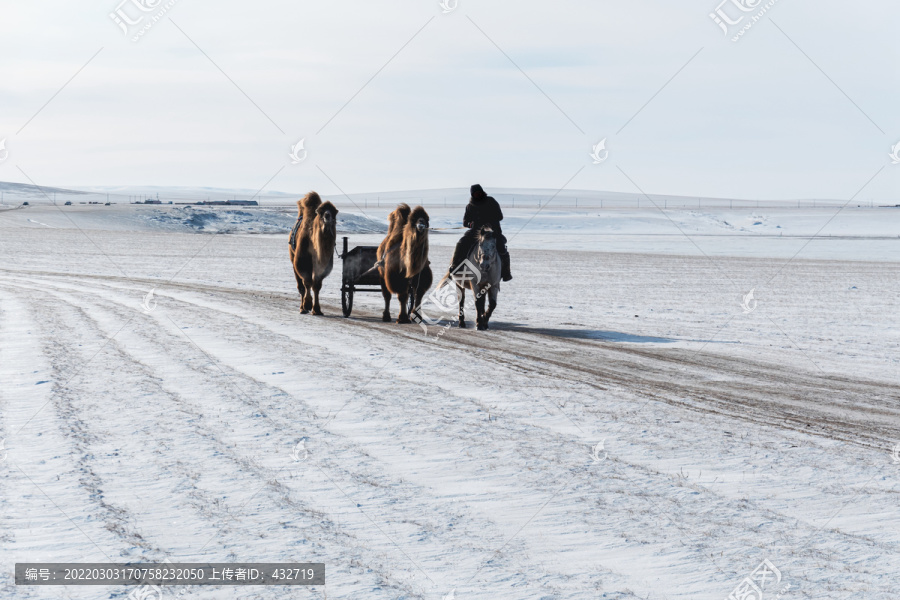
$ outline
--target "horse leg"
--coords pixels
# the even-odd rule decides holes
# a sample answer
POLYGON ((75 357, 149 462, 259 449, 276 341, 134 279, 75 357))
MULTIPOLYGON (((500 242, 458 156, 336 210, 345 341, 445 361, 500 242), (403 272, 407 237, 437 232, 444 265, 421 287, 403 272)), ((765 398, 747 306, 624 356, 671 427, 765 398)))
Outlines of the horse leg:
POLYGON ((484 329, 489 329, 489 321, 492 314, 497 304, 497 296, 498 296, 496 288, 492 287, 488 293, 488 308, 484 316, 483 321, 484 325, 484 329))
POLYGON ((319 296, 321 288, 323 284, 322 279, 316 277, 313 282, 313 301, 312 314, 320 316, 323 315, 320 305, 319 300, 319 296))
POLYGON ((475 302, 477 315, 476 323, 478 331, 487 329, 485 314, 485 296, 482 290, 482 292, 477 293, 475 302))
POLYGON ((390 309, 390 303, 392 295, 385 283, 383 279, 381 285, 382 294, 384 299, 385 307, 383 312, 382 321, 385 322, 391 322, 390 309))
POLYGON ((465 285, 460 286, 457 282, 460 290, 459 299, 459 319, 458 324, 459 328, 466 328, 467 326, 465 320, 464 306, 465 298, 465 285))

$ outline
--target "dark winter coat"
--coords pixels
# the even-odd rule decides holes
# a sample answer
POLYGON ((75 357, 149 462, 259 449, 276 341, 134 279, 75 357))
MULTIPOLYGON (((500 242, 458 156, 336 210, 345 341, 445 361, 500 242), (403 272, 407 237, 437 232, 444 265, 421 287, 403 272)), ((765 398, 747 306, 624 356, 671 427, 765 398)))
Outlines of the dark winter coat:
POLYGON ((500 223, 503 219, 502 211, 499 204, 494 198, 487 195, 483 190, 480 185, 476 184, 471 187, 471 198, 466 208, 463 220, 463 225, 476 230, 485 225, 489 225, 497 236, 502 234, 500 223))

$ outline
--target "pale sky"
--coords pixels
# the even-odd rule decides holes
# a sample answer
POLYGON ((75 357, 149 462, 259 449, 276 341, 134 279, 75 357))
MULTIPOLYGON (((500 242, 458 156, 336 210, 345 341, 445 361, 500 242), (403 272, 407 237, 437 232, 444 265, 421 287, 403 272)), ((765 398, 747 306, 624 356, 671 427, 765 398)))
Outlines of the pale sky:
MULTIPOLYGON (((709 18, 720 0, 515 2, 461 0, 445 15, 438 1, 311 2, 167 0, 172 6, 136 43, 129 39, 168 3, 157 0, 0 1, 0 134, 10 155, 0 163, 0 180, 63 187, 130 185, 230 187, 335 194, 465 186, 477 180, 487 187, 568 188, 743 198, 851 198, 900 201, 900 168, 888 156, 900 139, 900 46, 896 32, 900 3, 778 0, 736 44, 709 18), (145 16, 126 36, 109 15, 118 9, 131 20, 145 16), (588 153, 604 137, 609 156, 596 166, 588 153), (301 137, 309 154, 297 165, 287 155, 301 137)), ((727 0, 721 10, 732 19, 745 15, 732 34, 767 4, 758 0, 727 0), (756 8, 744 13, 735 6, 742 1, 756 8)))

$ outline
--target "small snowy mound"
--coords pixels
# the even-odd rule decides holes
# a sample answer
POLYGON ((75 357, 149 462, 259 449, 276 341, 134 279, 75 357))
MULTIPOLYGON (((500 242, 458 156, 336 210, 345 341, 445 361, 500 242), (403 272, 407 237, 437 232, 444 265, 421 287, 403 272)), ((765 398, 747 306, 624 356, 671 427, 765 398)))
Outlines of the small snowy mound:
POLYGON ((387 233, 387 223, 364 216, 351 213, 340 212, 338 215, 338 231, 341 233, 356 233, 360 234, 367 233, 387 233))
POLYGON ((293 217, 278 212, 258 210, 227 210, 198 207, 180 207, 175 209, 153 211, 147 218, 167 230, 215 233, 281 233, 289 231, 294 221, 293 217))
MULTIPOLYGON (((296 220, 295 212, 277 211, 262 209, 217 209, 202 207, 179 207, 174 209, 152 211, 144 217, 158 227, 171 231, 230 234, 268 234, 289 233, 296 220)), ((387 231, 386 223, 355 214, 338 213, 338 232, 343 233, 383 233, 387 231)))

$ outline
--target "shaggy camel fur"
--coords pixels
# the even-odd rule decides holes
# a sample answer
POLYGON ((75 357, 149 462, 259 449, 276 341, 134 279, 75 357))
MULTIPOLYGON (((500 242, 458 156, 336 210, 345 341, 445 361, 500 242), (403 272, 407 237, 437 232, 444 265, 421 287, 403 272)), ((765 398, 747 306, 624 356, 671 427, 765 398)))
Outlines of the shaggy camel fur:
POLYGON ((378 247, 376 255, 378 261, 381 262, 388 248, 399 247, 402 241, 403 229, 407 222, 412 209, 406 203, 402 203, 388 215, 389 226, 387 234, 378 247))

